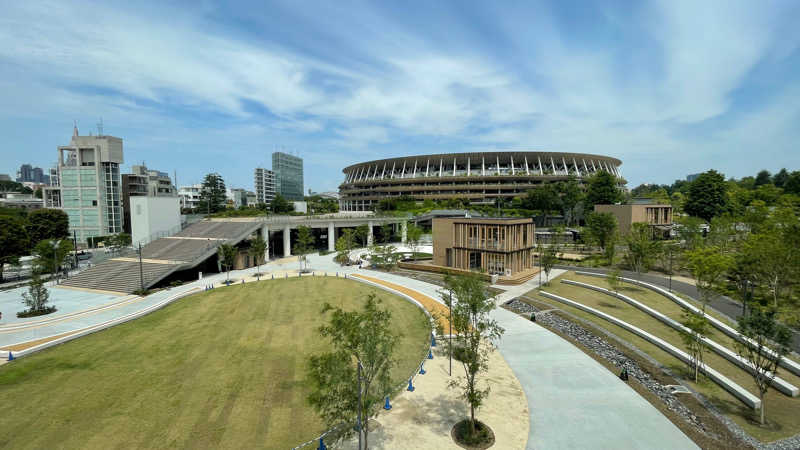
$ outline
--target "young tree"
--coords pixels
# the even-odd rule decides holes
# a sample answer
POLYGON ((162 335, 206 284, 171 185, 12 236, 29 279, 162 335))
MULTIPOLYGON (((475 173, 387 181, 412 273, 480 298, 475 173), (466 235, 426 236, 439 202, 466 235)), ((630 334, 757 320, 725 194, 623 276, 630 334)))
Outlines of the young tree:
POLYGON ((620 274, 620 270, 616 268, 608 271, 606 276, 606 280, 610 288, 617 294, 622 282, 621 276, 620 274))
POLYGON ((732 256, 721 253, 717 247, 709 246, 707 247, 702 247, 687 253, 688 261, 688 267, 696 281, 696 286, 699 293, 703 311, 705 313, 706 306, 718 296, 717 290, 720 284, 725 278, 726 274, 733 264, 732 256))
POLYGON ((55 311, 55 307, 50 307, 46 306, 49 300, 49 293, 38 273, 34 272, 30 283, 28 292, 22 294, 23 302, 28 308, 28 310, 23 312, 23 315, 42 313, 50 310, 50 312, 55 311))
POLYGON ((132 240, 131 235, 127 233, 118 233, 108 237, 105 242, 107 246, 111 247, 112 250, 117 251, 124 247, 129 246, 132 240))
POLYGON ((63 210, 57 209, 39 209, 30 212, 28 215, 27 228, 28 234, 32 243, 37 243, 46 239, 60 239, 69 237, 69 220, 67 215, 63 210))
POLYGON ((205 176, 200 193, 199 212, 208 214, 215 213, 224 209, 226 202, 226 187, 222 176, 217 173, 210 173, 205 176))
POLYGON ((702 219, 695 217, 684 217, 676 220, 678 237, 685 249, 694 250, 703 244, 703 233, 702 228, 704 224, 702 219))
POLYGON ((36 257, 35 261, 35 265, 40 272, 48 272, 55 276, 61 267, 66 262, 67 258, 73 250, 73 241, 66 239, 60 240, 44 240, 38 243, 34 248, 33 252, 36 257))
POLYGON ((229 274, 231 269, 235 263, 235 259, 238 253, 238 252, 235 246, 228 244, 222 244, 218 249, 218 260, 223 269, 226 271, 226 284, 230 283, 229 274))
POLYGON ((545 285, 549 285, 549 274, 557 261, 558 245, 552 244, 546 246, 539 244, 538 251, 541 259, 540 263, 541 269, 546 275, 545 285))
POLYGON ((27 254, 28 244, 28 235, 22 221, 16 218, 5 216, 0 216, 0 282, 3 282, 3 272, 5 264, 14 265, 18 263, 20 257, 27 254))
POLYGON ((282 195, 276 194, 269 206, 272 212, 278 214, 283 214, 288 213, 294 211, 294 207, 292 203, 288 202, 282 195))
POLYGON ((702 174, 691 183, 684 206, 685 212, 692 216, 699 217, 708 222, 714 217, 720 215, 726 210, 727 204, 727 187, 724 176, 713 169, 702 174))
POLYGON ((300 225, 297 229, 297 241, 293 250, 299 257, 302 271, 307 269, 307 264, 306 255, 311 252, 314 248, 315 239, 311 229, 306 226, 300 225))
POLYGON ((489 388, 481 389, 478 384, 479 375, 487 371, 489 354, 494 350, 493 340, 499 339, 505 331, 489 314, 496 306, 487 289, 486 284, 477 275, 445 276, 445 287, 448 292, 442 292, 442 299, 452 312, 452 325, 458 344, 454 350, 454 356, 463 366, 464 376, 453 380, 449 383, 450 387, 460 389, 462 396, 470 407, 470 432, 473 436, 476 430, 475 410, 481 406, 489 394, 489 388))
POLYGON ((388 223, 384 223, 386 224, 381 225, 380 230, 381 228, 381 235, 383 243, 388 244, 392 240, 394 233, 392 224, 388 223))
POLYGON ((698 382, 699 367, 703 364, 703 356, 706 346, 704 339, 709 330, 709 323, 705 315, 686 311, 684 314, 684 320, 682 323, 686 329, 679 332, 691 359, 691 366, 694 370, 694 382, 698 382))
POLYGON ((408 245, 412 252, 412 256, 415 262, 417 259, 417 252, 423 232, 421 228, 415 224, 409 223, 407 226, 406 236, 407 235, 406 241, 408 245))
POLYGON ((587 179, 586 204, 588 210, 598 204, 614 204, 620 202, 623 198, 623 194, 618 184, 619 182, 616 176, 606 171, 599 171, 587 179))
POLYGON ((343 264, 349 261, 350 252, 353 248, 354 244, 353 230, 349 228, 343 228, 341 235, 335 242, 335 248, 337 252, 335 259, 336 263, 343 264))
POLYGON ((267 243, 260 233, 250 242, 249 254, 257 264, 257 276, 260 280, 260 266, 264 261, 267 248, 267 243))
POLYGON ((328 323, 319 328, 320 335, 329 340, 333 348, 331 352, 310 356, 307 368, 308 378, 311 382, 312 388, 307 400, 329 427, 349 420, 358 415, 364 438, 364 449, 368 448, 369 418, 375 414, 377 407, 391 390, 390 370, 395 364, 393 353, 399 335, 392 332, 391 312, 380 307, 381 301, 374 293, 368 296, 361 311, 345 311, 326 303, 322 310, 323 315, 330 313, 328 323))
POLYGON ((367 224, 363 224, 356 227, 354 233, 354 238, 359 242, 362 247, 366 247, 369 242, 369 227, 367 224))
POLYGON ((671 293, 672 276, 674 275, 677 268, 678 254, 678 250, 675 244, 667 243, 662 245, 659 254, 658 254, 663 272, 669 276, 669 289, 671 293))
POLYGON ((633 223, 630 231, 624 238, 627 247, 626 257, 627 261, 639 276, 643 270, 647 270, 660 251, 660 242, 652 239, 652 231, 647 223, 633 223))
POLYGON ((756 307, 749 315, 739 318, 738 324, 739 332, 749 340, 734 342, 739 356, 751 362, 755 369, 751 374, 758 389, 761 402, 760 415, 760 424, 765 424, 765 395, 777 375, 780 359, 790 351, 791 332, 787 327, 776 321, 775 310, 762 311, 756 307))
POLYGON ((396 247, 386 244, 388 245, 375 245, 371 247, 370 253, 373 264, 377 267, 386 270, 390 270, 396 266, 399 256, 396 251, 396 247))
MULTIPOLYGON (((586 218, 586 230, 590 241, 595 242, 605 254, 607 249, 614 246, 614 238, 617 231, 617 221, 613 214, 609 213, 590 213, 586 218)), ((609 264, 613 263, 609 260, 609 264)))

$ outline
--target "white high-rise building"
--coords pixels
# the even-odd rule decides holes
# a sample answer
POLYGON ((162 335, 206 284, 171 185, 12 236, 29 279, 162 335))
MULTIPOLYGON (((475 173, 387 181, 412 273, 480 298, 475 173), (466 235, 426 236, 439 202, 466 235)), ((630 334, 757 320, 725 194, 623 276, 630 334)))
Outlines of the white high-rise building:
POLYGON ((195 209, 199 206, 201 195, 202 188, 202 184, 193 184, 195 185, 181 186, 178 191, 178 195, 180 199, 181 208, 195 209))
POLYGON ((254 184, 257 203, 263 203, 267 204, 271 203, 275 196, 276 192, 276 184, 275 173, 270 170, 262 168, 256 168, 254 174, 254 184))
POLYGON ((123 211, 121 199, 121 177, 119 168, 123 161, 123 143, 121 138, 103 135, 93 136, 79 136, 77 127, 74 127, 70 145, 58 147, 59 156, 58 163, 59 186, 45 187, 44 192, 45 207, 62 209, 68 215, 70 232, 75 231, 79 241, 84 242, 91 237, 115 234, 123 231, 123 211))

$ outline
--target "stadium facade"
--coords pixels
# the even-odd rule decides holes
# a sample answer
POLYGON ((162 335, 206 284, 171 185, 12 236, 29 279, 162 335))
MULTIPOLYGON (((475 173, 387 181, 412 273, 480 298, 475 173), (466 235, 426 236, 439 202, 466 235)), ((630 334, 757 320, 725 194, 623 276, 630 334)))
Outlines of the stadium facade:
POLYGON ((622 179, 619 168, 623 162, 616 158, 591 154, 527 151, 503 151, 422 155, 384 159, 354 164, 343 169, 346 178, 339 187, 341 211, 362 211, 373 210, 382 199, 409 196, 419 201, 427 200, 465 199, 474 204, 493 204, 497 198, 512 198, 521 195, 545 182, 559 181, 574 177, 580 180, 599 171, 606 171, 622 179))

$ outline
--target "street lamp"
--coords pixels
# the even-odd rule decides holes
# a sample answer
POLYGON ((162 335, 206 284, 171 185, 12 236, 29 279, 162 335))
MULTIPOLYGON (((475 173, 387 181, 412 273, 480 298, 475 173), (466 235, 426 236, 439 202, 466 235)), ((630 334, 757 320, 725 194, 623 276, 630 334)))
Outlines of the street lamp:
POLYGON ((452 376, 452 290, 450 290, 449 305, 449 336, 448 340, 449 346, 449 376, 452 376))
POLYGON ((53 270, 52 277, 54 281, 54 285, 57 284, 56 274, 58 269, 58 258, 57 251, 60 240, 51 240, 51 243, 53 247, 53 270))
POLYGON ((358 421, 357 425, 358 429, 358 449, 360 450, 363 448, 362 439, 363 434, 362 432, 363 428, 362 417, 362 378, 361 373, 363 368, 362 363, 358 361, 357 371, 358 385, 358 421))

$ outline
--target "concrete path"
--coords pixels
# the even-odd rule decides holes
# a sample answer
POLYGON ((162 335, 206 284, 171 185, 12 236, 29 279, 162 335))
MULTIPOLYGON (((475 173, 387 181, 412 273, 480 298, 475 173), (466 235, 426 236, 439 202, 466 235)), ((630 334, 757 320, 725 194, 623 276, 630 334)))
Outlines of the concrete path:
MULTIPOLYGON (((500 353, 511 368, 525 391, 530 415, 530 425, 527 449, 651 449, 655 448, 692 449, 699 448, 659 411, 607 369, 572 344, 544 328, 516 314, 498 307, 492 315, 506 331, 501 340, 497 343, 500 353)), ((439 300, 442 288, 425 282, 376 271, 363 271, 370 276, 401 284, 439 300)), ((519 296, 538 286, 538 277, 520 286, 502 286, 507 291, 497 296, 498 304, 519 296)), ((551 279, 565 271, 552 270, 551 279)))

